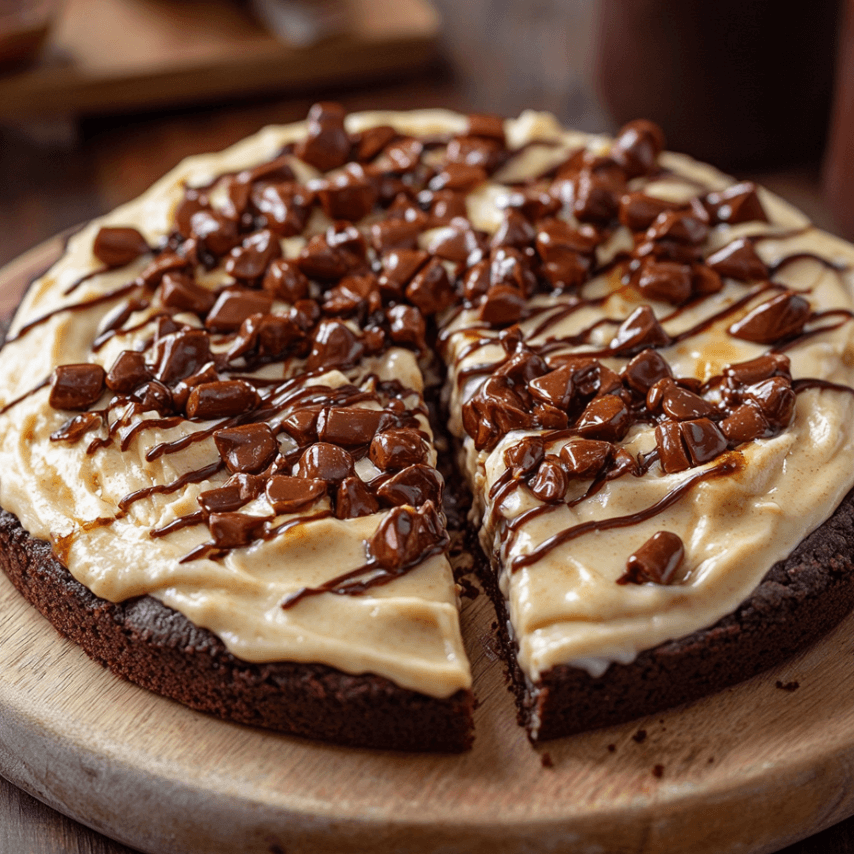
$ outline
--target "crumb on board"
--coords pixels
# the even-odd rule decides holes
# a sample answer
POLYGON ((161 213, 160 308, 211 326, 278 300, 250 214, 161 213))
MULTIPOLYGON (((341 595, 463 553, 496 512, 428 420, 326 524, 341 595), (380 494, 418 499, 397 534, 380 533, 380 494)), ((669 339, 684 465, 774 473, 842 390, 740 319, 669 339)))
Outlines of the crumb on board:
POLYGON ((646 740, 647 736, 647 732, 643 729, 639 729, 636 733, 632 735, 632 739, 638 744, 642 743, 646 740))
POLYGON ((664 766, 660 764, 656 764, 652 769, 652 774, 657 778, 662 778, 665 770, 664 766))
POLYGON ((774 686, 778 689, 789 692, 793 692, 797 690, 800 686, 798 681, 793 680, 788 682, 782 682, 781 680, 777 680, 774 686))
POLYGON ((550 753, 546 752, 543 752, 540 758, 542 767, 547 768, 551 768, 555 767, 554 761, 550 753))

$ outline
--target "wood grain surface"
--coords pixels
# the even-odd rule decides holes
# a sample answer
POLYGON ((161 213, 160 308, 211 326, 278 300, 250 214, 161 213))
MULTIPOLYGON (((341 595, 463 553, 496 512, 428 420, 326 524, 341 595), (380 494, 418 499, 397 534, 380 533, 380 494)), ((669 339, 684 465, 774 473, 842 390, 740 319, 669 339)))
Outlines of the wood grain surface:
MULTIPOLYGON (((829 826, 854 811, 854 680, 850 679, 850 661, 854 648, 854 617, 795 660, 764 675, 693 704, 633 722, 532 747, 517 724, 491 627, 495 615, 484 594, 464 599, 463 621, 478 699, 475 748, 464 756, 431 756, 344 749, 218 721, 114 678, 55 632, 2 577, 0 589, 0 774, 47 804, 109 836, 150 854, 215 854, 240 850, 248 854, 387 851, 496 851, 648 852, 652 854, 711 854, 733 850, 768 852, 829 826)), ((0 311, 9 310, 31 277, 45 268, 62 249, 58 238, 30 252, 0 273, 0 311)))
POLYGON ((43 115, 58 111, 72 113, 97 109, 128 110, 242 95, 320 82, 328 85, 356 79, 376 79, 423 63, 434 54, 439 25, 437 12, 424 0, 341 0, 342 31, 306 48, 289 47, 260 26, 246 11, 229 0, 66 0, 37 64, 0 76, 0 118, 43 115))
MULTIPOLYGON (((236 100, 214 106, 117 117, 103 111, 74 123, 58 120, 19 125, 0 123, 0 265, 61 230, 131 199, 186 155, 225 147, 266 124, 302 119, 312 101, 323 98, 340 100, 350 109, 444 106, 464 111, 490 111, 512 115, 527 107, 552 110, 565 123, 588 130, 614 129, 587 80, 586 63, 596 35, 590 0, 435 0, 444 19, 442 46, 445 61, 424 73, 403 75, 369 88, 310 86, 302 95, 258 101, 236 100)), ((801 750, 805 727, 826 728, 828 750, 847 719, 852 642, 846 625, 836 632, 839 660, 822 684, 838 679, 826 709, 820 686, 806 670, 821 647, 782 669, 780 679, 797 679, 802 687, 790 694, 779 690, 765 677, 720 696, 717 701, 736 712, 716 755, 725 770, 739 744, 755 745, 754 756, 766 756, 769 741, 791 742, 795 755, 801 750), (798 719, 791 731, 780 731, 788 714, 798 719), (746 700, 759 704, 761 719, 746 727, 756 713, 746 700)), ((0 778, 0 853, 5 854, 127 854, 131 849, 61 814, 0 778)), ((542 774, 561 773, 586 761, 599 770, 600 782, 613 767, 638 768, 637 786, 686 787, 687 769, 676 776, 668 765, 660 782, 648 776, 663 736, 699 746, 720 732, 714 720, 681 718, 678 728, 669 715, 652 719, 642 744, 630 738, 638 730, 628 727, 598 750, 577 748, 573 738, 548 749, 558 769, 542 769, 542 774)), ((790 789, 795 814, 810 808, 823 826, 845 815, 851 787, 848 777, 817 767, 790 789)), ((752 175, 807 211, 816 222, 834 231, 834 224, 818 192, 817 164, 804 164, 784 173, 752 175)), ((740 803, 710 807, 697 821, 697 833, 708 827, 711 845, 715 827, 730 820, 742 826, 757 814, 757 835, 749 831, 743 845, 718 847, 717 851, 749 851, 762 841, 760 830, 776 816, 768 803, 745 796, 740 803)), ((788 847, 784 854, 854 854, 854 819, 849 819, 788 847)), ((506 778, 510 772, 504 759, 488 772, 474 773, 467 760, 460 763, 466 771, 454 789, 462 797, 482 779, 506 778)), ((64 669, 72 659, 47 624, 32 612, 32 629, 50 639, 48 659, 64 669)), ((499 690, 480 715, 496 707, 511 726, 510 695, 499 690)), ((585 797, 585 781, 574 778, 579 790, 556 787, 557 798, 585 797)), ((61 774, 39 755, 34 765, 50 779, 61 774)), ((520 742, 531 762, 526 773, 538 772, 538 754, 520 742)), ((436 774, 424 777, 423 788, 434 792, 440 781, 436 774)), ((644 851, 644 833, 639 834, 625 851, 644 851)), ((2 631, 18 610, 6 608, 3 597, 2 631)), ((101 827, 99 814, 78 815, 86 823, 101 827)), ((100 670, 83 658, 81 667, 99 676, 100 670)), ((320 787, 323 797, 336 798, 338 789, 320 787)), ((555 842, 545 850, 574 851, 555 842)), ((420 789, 409 787, 405 794, 416 800, 420 789)), ((4 700, 0 700, 0 724, 6 719, 4 700)), ((483 659, 493 655, 478 641, 483 659)), ((696 766, 693 771, 700 777, 709 770, 696 766)), ((396 849, 418 851, 407 847, 397 839, 396 849)), ((623 775, 610 788, 627 784, 623 775)), ((523 842, 518 852, 533 850, 523 842)), ((163 819, 154 812, 146 821, 163 819)), ((777 840, 780 848, 792 838, 777 840)), ((202 742, 197 755, 208 750, 202 742)))

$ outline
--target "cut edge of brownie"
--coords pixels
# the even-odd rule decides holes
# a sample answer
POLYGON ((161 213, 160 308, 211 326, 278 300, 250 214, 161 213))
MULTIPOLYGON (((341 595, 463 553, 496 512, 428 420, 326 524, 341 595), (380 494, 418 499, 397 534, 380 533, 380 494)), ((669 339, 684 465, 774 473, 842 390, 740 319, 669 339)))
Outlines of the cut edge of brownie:
POLYGON ((0 564, 17 590, 64 636, 80 646, 86 654, 118 676, 195 709, 231 721, 353 747, 436 752, 460 752, 469 749, 473 740, 473 693, 462 689, 444 700, 402 688, 385 678, 374 674, 350 675, 327 665, 292 662, 250 663, 233 656, 216 636, 149 595, 116 604, 100 598, 79 583, 53 555, 50 545, 29 535, 14 515, 0 508, 0 564))
POLYGON ((497 574, 472 535, 471 548, 483 558, 478 563, 478 575, 496 610, 500 642, 516 699, 519 723, 525 727, 532 742, 538 742, 625 722, 705 697, 780 664, 834 628, 854 609, 854 489, 850 490, 834 513, 785 558, 772 566, 756 589, 737 609, 709 627, 641 652, 631 664, 612 663, 601 677, 594 677, 581 668, 565 665, 553 666, 532 684, 519 667, 505 600, 498 587, 497 574))

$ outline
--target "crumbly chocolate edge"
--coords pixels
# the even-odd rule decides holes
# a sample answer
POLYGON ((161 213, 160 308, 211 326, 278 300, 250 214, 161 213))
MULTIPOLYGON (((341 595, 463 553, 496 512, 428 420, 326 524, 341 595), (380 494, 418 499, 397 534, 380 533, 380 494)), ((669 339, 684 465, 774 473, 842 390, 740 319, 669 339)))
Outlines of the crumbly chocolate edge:
POLYGON ((854 609, 854 488, 850 491, 833 514, 808 536, 785 559, 774 564, 751 595, 739 607, 712 626, 641 652, 631 664, 614 663, 597 679, 581 668, 561 664, 550 669, 534 684, 529 681, 518 666, 516 645, 510 634, 506 602, 498 587, 496 569, 473 535, 468 539, 476 560, 478 577, 495 607, 500 645, 516 701, 519 724, 525 727, 533 743, 627 722, 705 697, 757 675, 791 658, 834 628, 854 609))
POLYGON ((98 597, 77 581, 53 555, 50 545, 29 535, 14 515, 0 508, 0 565, 19 592, 63 635, 81 647, 86 654, 118 676, 195 709, 231 721, 353 747, 434 752, 463 752, 472 745, 474 697, 465 689, 443 700, 399 687, 386 678, 373 674, 350 675, 327 665, 292 662, 252 663, 235 658, 215 635, 148 595, 115 604, 98 597))

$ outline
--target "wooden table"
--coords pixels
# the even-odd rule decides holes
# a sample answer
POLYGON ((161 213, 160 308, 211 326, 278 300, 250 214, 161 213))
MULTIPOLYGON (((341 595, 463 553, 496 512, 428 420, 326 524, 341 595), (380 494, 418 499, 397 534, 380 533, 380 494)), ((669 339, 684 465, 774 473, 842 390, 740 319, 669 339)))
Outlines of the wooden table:
MULTIPOLYGON (((610 127, 584 79, 584 57, 593 25, 584 0, 501 4, 498 0, 440 0, 437 4, 445 17, 444 51, 447 61, 418 76, 363 90, 316 91, 290 98, 201 108, 170 114, 85 118, 76 126, 52 122, 24 130, 0 126, 0 266, 35 244, 72 225, 106 211, 140 192, 187 154, 224 147, 266 124, 301 119, 312 102, 320 97, 341 100, 349 109, 445 106, 458 109, 513 114, 528 106, 551 110, 566 122, 591 131, 610 127)), ((56 813, 0 778, 0 851, 9 854, 113 854, 130 850, 56 813)), ((818 167, 802 167, 789 172, 756 177, 806 210, 816 222, 833 230, 833 223, 819 195, 818 167)), ((786 849, 786 854, 854 853, 854 818, 786 849)))

